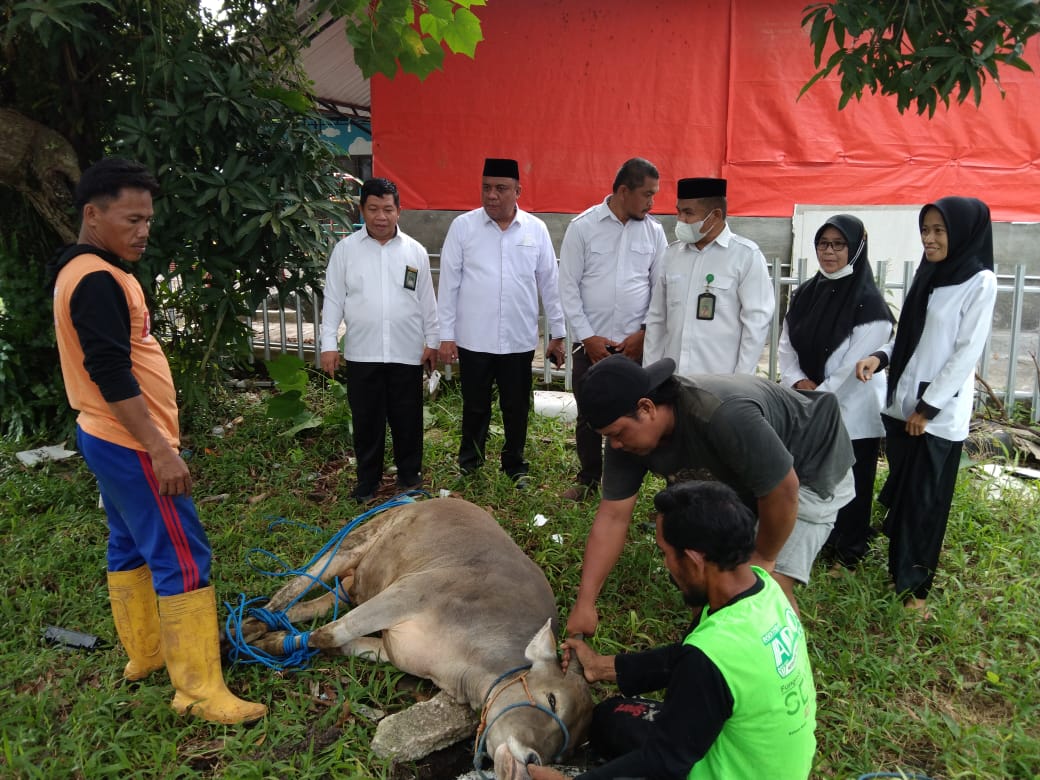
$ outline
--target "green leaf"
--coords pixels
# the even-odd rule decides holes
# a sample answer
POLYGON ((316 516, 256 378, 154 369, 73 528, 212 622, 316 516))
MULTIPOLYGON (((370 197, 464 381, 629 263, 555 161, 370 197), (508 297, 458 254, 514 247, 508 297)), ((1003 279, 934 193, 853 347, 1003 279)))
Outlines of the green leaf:
POLYGON ((475 53, 476 46, 483 38, 480 22, 476 15, 465 8, 461 8, 454 13, 454 21, 450 28, 445 30, 444 41, 453 53, 460 53, 472 58, 475 53))
POLYGON ((321 426, 323 422, 323 417, 311 413, 303 414, 301 420, 281 434, 282 436, 289 437, 293 436, 303 430, 316 428, 321 426))
POLYGON ((261 97, 277 101, 294 111, 301 114, 308 114, 314 110, 314 103, 309 95, 299 90, 292 90, 277 86, 266 86, 257 89, 256 94, 261 97))
MULTIPOLYGON (((446 21, 452 21, 454 4, 448 0, 429 0, 427 6, 428 14, 436 18, 446 21)), ((462 3, 455 4, 462 6, 462 3)))
POLYGON ((302 393, 296 389, 288 392, 270 397, 267 402, 267 413, 269 417, 277 419, 295 419, 302 413, 306 411, 306 406, 302 398, 302 393))
POLYGON ((347 402, 348 398, 347 393, 347 389, 345 385, 337 381, 330 379, 328 386, 328 391, 335 401, 340 402, 347 402))
MULTIPOLYGON (((280 388, 290 385, 297 381, 297 377, 304 369, 307 364, 296 355, 285 353, 273 359, 264 361, 269 376, 280 388)), ((304 381, 306 377, 304 372, 304 381)))

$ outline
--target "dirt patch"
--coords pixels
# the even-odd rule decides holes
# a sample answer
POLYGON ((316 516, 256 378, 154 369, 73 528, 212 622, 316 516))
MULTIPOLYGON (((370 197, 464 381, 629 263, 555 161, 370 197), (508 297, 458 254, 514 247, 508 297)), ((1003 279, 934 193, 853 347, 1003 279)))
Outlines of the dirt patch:
POLYGON ((473 768, 472 742, 465 740, 435 752, 419 761, 392 765, 389 777, 393 780, 445 780, 457 777, 473 768))

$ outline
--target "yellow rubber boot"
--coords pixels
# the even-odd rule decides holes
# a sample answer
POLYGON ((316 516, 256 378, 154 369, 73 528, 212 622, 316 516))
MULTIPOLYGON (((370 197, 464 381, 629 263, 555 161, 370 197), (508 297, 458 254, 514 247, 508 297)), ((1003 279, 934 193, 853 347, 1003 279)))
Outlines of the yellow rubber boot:
POLYGON ((187 593, 159 598, 159 610, 163 647, 170 678, 176 693, 171 703, 172 708, 180 714, 189 712, 210 721, 228 724, 257 721, 266 715, 268 709, 264 704, 248 702, 238 698, 227 689, 222 674, 215 595, 212 585, 187 593))
POLYGON ((115 627, 121 643, 129 657, 123 675, 126 680, 140 680, 165 666, 162 650, 156 595, 153 587, 151 572, 146 565, 129 571, 107 572, 107 578, 109 595, 115 627))

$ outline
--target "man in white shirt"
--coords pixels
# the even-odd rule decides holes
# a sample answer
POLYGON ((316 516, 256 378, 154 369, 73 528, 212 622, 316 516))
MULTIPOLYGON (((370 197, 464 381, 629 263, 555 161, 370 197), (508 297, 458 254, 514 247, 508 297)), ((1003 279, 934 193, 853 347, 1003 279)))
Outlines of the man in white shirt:
POLYGON ((452 222, 442 247, 438 291, 442 362, 460 364, 463 414, 458 466, 464 474, 474 472, 483 462, 490 422, 493 384, 498 388, 505 438, 501 455, 501 470, 523 488, 528 470, 524 452, 531 398, 532 360, 538 340, 539 294, 544 308, 551 339, 546 353, 556 363, 562 362, 564 318, 559 300, 557 263, 548 231, 543 222, 516 206, 521 191, 518 162, 510 159, 490 158, 485 160, 482 182, 482 208, 462 214, 452 222))
POLYGON ((647 315, 644 362, 648 364, 667 356, 674 359, 679 376, 708 373, 723 374, 754 374, 767 337, 774 308, 774 295, 765 258, 755 243, 732 232, 727 225, 726 180, 710 178, 687 178, 678 181, 676 240, 668 247, 647 315))
MULTIPOLYGON (((620 353, 637 362, 642 362, 646 315, 667 244, 663 227, 650 213, 659 185, 659 172, 653 164, 643 158, 632 158, 625 162, 616 174, 611 195, 573 219, 566 231, 560 253, 560 297, 572 338, 580 343, 573 353, 573 382, 576 395, 590 366, 612 353, 620 353)), ((602 439, 579 414, 575 436, 580 467, 576 484, 564 492, 563 498, 579 500, 597 492, 603 468, 602 439)))
POLYGON ((399 193, 394 183, 385 179, 369 179, 361 186, 360 203, 364 227, 336 244, 327 267, 321 330, 321 367, 331 377, 339 366, 338 333, 341 321, 347 327, 343 342, 348 400, 352 415, 354 447, 357 464, 357 483, 350 497, 363 503, 373 499, 383 475, 386 424, 390 424, 398 489, 412 489, 421 486, 422 448, 422 370, 435 368, 439 341, 436 303, 428 254, 422 245, 398 229, 400 213, 399 193))

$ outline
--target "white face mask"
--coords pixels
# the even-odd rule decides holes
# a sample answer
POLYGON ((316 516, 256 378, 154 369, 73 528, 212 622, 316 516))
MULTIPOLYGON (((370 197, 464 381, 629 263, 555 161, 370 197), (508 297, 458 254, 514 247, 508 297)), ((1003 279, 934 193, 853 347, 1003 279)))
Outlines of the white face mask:
POLYGON ((696 244, 706 236, 708 231, 704 230, 704 225, 707 219, 707 215, 704 219, 694 223, 687 223, 680 221, 676 221, 675 232, 676 237, 679 241, 692 244, 696 244))
POLYGON ((821 268, 820 271, 821 275, 830 280, 837 280, 852 275, 854 271, 854 266, 850 263, 844 266, 837 271, 830 273, 827 272, 821 268))

